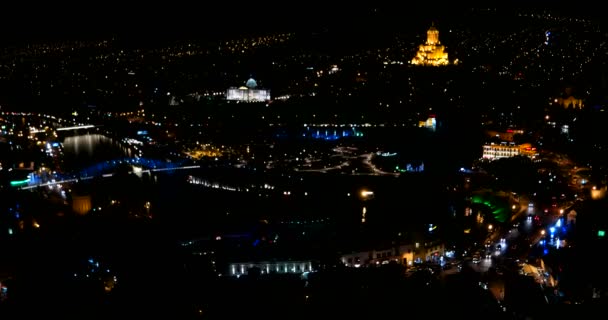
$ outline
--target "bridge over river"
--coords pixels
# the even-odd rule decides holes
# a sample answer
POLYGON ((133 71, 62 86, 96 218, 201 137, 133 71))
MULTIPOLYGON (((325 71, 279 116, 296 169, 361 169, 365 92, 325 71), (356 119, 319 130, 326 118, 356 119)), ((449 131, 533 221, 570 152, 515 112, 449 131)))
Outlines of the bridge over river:
POLYGON ((32 189, 45 186, 51 186, 66 183, 72 183, 84 180, 89 180, 98 177, 104 178, 113 176, 120 167, 131 166, 132 171, 129 171, 130 174, 142 174, 167 171, 184 170, 199 169, 201 165, 193 165, 185 163, 185 161, 173 161, 156 159, 140 158, 124 158, 113 160, 105 161, 98 163, 76 172, 70 173, 58 174, 52 179, 48 180, 44 180, 34 176, 22 181, 24 182, 13 186, 22 189, 32 189))

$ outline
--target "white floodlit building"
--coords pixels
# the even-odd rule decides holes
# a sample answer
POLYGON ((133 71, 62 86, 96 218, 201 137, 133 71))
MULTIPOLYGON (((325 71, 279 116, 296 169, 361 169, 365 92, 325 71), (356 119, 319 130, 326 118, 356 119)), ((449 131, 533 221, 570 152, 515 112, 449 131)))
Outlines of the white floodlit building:
POLYGON ((257 89, 257 82, 251 77, 246 83, 246 85, 241 87, 232 87, 227 90, 226 95, 226 100, 234 101, 253 102, 260 102, 269 101, 271 98, 270 94, 270 90, 266 89, 257 89))

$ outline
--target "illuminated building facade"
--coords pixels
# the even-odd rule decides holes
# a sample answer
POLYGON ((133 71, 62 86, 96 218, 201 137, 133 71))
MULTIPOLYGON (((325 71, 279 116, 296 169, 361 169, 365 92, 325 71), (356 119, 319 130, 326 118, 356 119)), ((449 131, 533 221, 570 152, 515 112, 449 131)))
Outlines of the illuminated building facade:
POLYGON ((234 87, 228 89, 226 93, 226 100, 234 101, 251 102, 262 102, 270 100, 270 90, 257 88, 257 82, 251 77, 246 83, 246 85, 238 88, 234 87))
POLYGON ((427 32, 427 39, 425 43, 420 45, 418 51, 416 55, 411 61, 411 65, 436 66, 444 66, 449 64, 448 54, 445 50, 445 46, 441 45, 439 38, 439 31, 432 25, 427 32))
POLYGON ((92 209, 92 205, 91 196, 89 195, 72 195, 72 208, 75 213, 81 215, 87 214, 92 209))
POLYGON ((340 257, 341 262, 347 267, 364 267, 372 265, 383 265, 393 261, 406 266, 411 266, 416 263, 431 262, 438 262, 444 258, 447 252, 444 243, 436 242, 421 243, 417 242, 410 244, 406 244, 395 247, 355 252, 344 254, 340 257))
POLYGON ((529 144, 525 144, 517 145, 512 143, 503 142, 499 144, 492 143, 483 146, 483 153, 482 158, 489 160, 512 157, 517 156, 525 156, 534 159, 538 156, 537 150, 529 144))
POLYGON ((229 270, 229 275, 238 277, 243 275, 247 275, 251 269, 258 268, 261 274, 301 274, 307 272, 313 272, 313 261, 269 261, 267 262, 258 262, 236 263, 231 263, 228 268, 229 270))
POLYGON ((598 186, 593 186, 590 191, 591 191, 591 198, 594 200, 598 200, 602 199, 606 197, 606 193, 608 189, 607 186, 597 187, 598 186))
POLYGON ((562 107, 566 109, 577 109, 579 110, 584 108, 584 103, 581 98, 575 97, 575 93, 573 87, 566 87, 561 95, 553 100, 553 103, 562 107))
POLYGON ((583 100, 578 98, 575 98, 574 96, 570 96, 565 98, 560 97, 555 99, 554 102, 555 103, 565 108, 566 109, 583 109, 583 100))
POLYGON ((436 129, 436 119, 434 115, 430 115, 425 121, 419 121, 419 123, 418 127, 430 129, 431 131, 435 131, 436 129))

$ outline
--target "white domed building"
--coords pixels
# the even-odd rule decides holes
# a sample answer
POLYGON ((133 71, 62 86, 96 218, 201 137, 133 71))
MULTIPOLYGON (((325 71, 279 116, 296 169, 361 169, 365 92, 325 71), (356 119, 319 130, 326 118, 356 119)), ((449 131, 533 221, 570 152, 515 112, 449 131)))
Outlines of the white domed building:
POLYGON ((238 87, 232 87, 227 90, 226 95, 226 100, 232 101, 255 102, 264 102, 270 100, 270 90, 266 89, 258 89, 257 80, 251 78, 246 81, 245 86, 238 87))

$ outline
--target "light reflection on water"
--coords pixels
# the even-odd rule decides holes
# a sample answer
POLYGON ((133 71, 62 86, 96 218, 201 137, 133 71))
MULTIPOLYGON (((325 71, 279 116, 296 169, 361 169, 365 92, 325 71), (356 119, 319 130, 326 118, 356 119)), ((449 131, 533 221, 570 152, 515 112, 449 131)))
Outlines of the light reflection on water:
POLYGON ((63 145, 65 165, 74 168, 78 168, 96 163, 102 161, 117 159, 132 156, 131 150, 123 146, 119 143, 104 135, 98 134, 86 134, 77 136, 65 137, 63 145))

